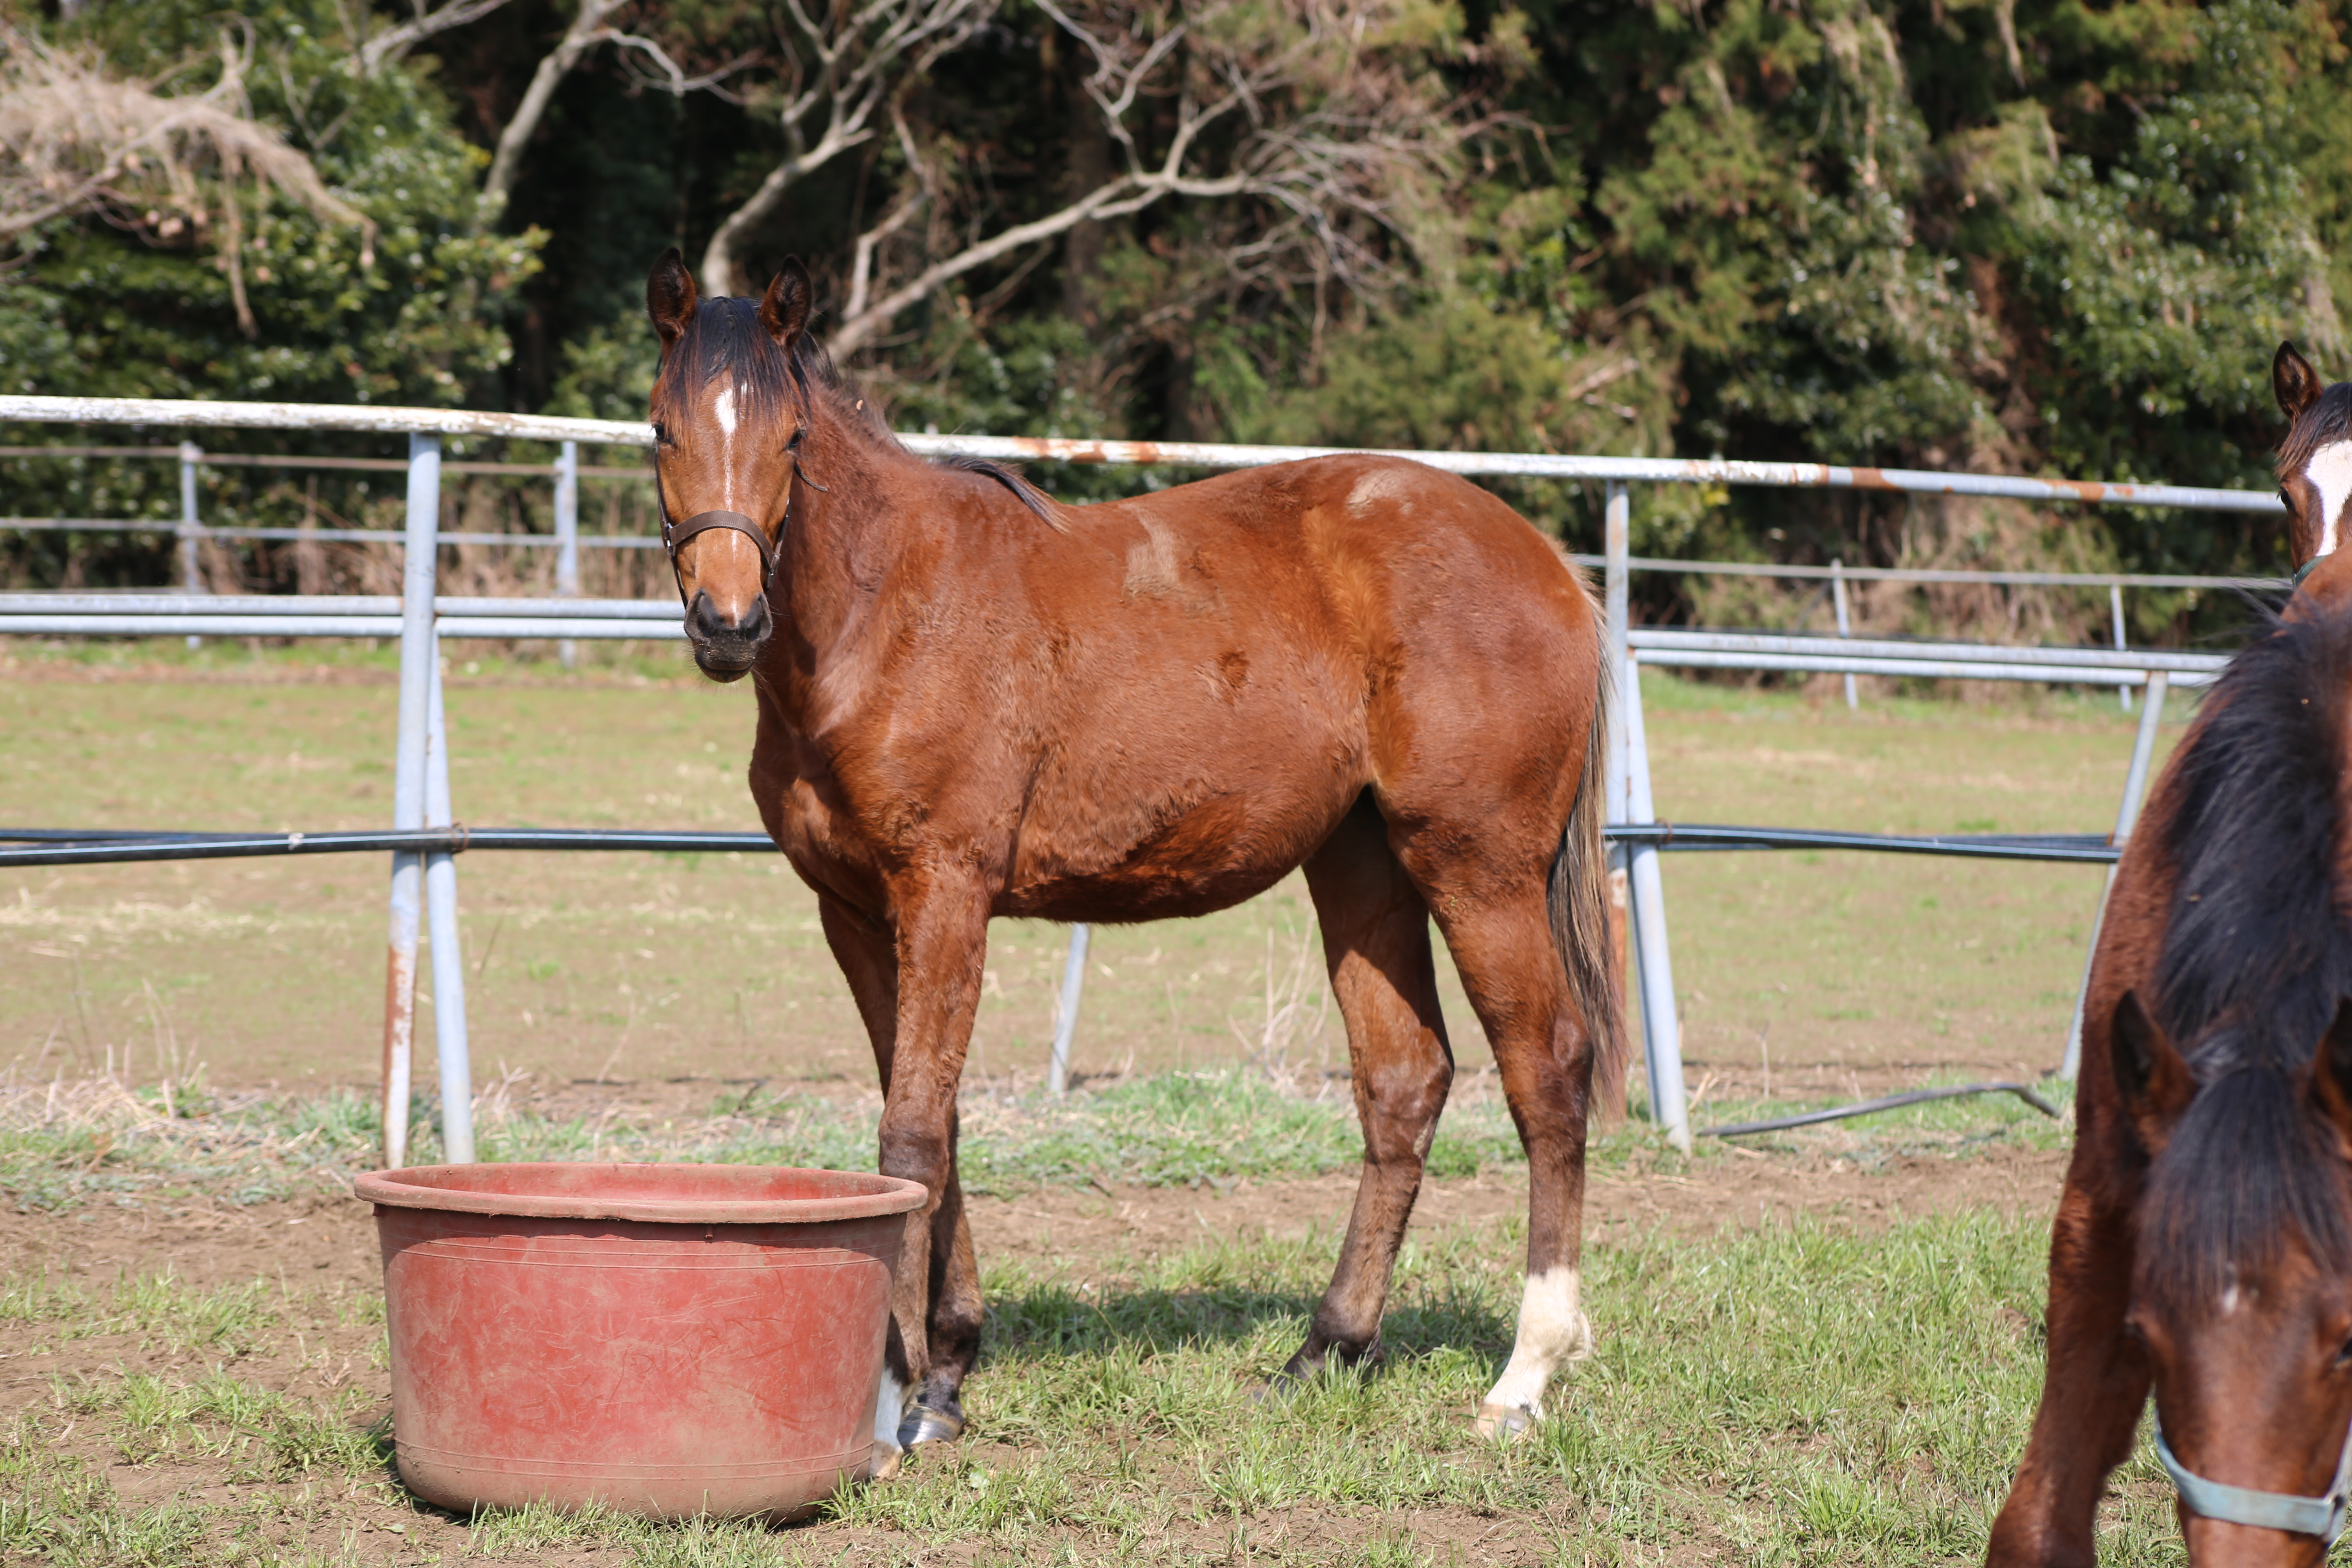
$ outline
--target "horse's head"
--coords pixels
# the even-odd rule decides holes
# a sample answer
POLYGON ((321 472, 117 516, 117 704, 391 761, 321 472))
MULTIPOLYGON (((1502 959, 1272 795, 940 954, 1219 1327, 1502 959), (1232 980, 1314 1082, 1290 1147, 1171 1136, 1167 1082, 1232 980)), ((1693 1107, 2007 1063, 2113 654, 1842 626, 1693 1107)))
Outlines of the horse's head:
POLYGON ((796 259, 787 261, 759 301, 730 298, 702 300, 678 251, 672 247, 655 265, 646 282, 647 309, 663 344, 660 369, 652 399, 657 485, 667 543, 686 611, 685 625, 698 667, 715 680, 732 681, 750 670, 774 628, 766 595, 794 489, 798 450, 812 406, 804 340, 814 292, 808 274, 796 259))
POLYGON ((2352 551, 2339 551, 2352 524, 2347 510, 2352 510, 2352 384, 2326 384, 2290 342, 2282 342, 2273 362, 2274 396, 2291 426, 2279 448, 2277 469, 2282 497, 2290 513, 2289 543, 2299 586, 2316 602, 2336 606, 2352 602, 2352 551))
POLYGON ((2150 1160, 2140 1209, 2126 1331, 2152 1373, 2163 1453, 2179 1491, 2190 1559, 2196 1564, 2319 1564, 2325 1559, 2327 1506, 2310 1500, 2342 1497, 2352 1460, 2352 1001, 2343 1003, 2305 1068, 2285 1069, 2216 1033, 2185 1058, 2128 993, 2111 1024, 2111 1057, 2123 1104, 2150 1160), (2268 1495, 2250 1500, 2231 1489, 2268 1495))

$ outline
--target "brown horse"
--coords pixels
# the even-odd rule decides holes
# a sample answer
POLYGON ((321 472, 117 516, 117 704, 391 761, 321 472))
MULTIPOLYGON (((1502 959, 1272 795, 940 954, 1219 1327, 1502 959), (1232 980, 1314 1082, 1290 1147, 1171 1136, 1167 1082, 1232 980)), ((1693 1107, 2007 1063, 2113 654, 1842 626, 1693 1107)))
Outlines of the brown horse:
POLYGON ((886 1091, 878 1163, 932 1194, 910 1220, 876 1429, 877 1474, 908 1445, 955 1436, 982 1320, 977 1273, 957 1174, 957 1100, 992 916, 1113 923, 1198 915, 1239 903, 1303 865, 1349 1039, 1366 1159, 1335 1278, 1276 1384, 1374 1355, 1393 1263, 1453 1074, 1428 927, 1435 917, 1489 1039, 1530 1164, 1530 1226, 1516 1350, 1480 1412, 1486 1430, 1510 1436, 1537 1416, 1551 1374, 1589 1348, 1578 1270, 1588 1107, 1621 1097, 1624 1044, 1601 836, 1604 646, 1587 584, 1540 534, 1489 493, 1423 465, 1372 457, 1337 457, 1214 478, 1137 500, 1065 508, 992 465, 918 460, 836 383, 808 330, 813 287, 790 262, 760 300, 701 299, 674 249, 653 268, 646 299, 664 352, 653 403, 660 500, 696 661, 714 679, 755 679, 759 717, 749 782, 770 834, 820 899, 823 927, 868 1029, 886 1091))
POLYGON ((2326 388, 2292 346, 2283 345, 2273 367, 2277 400, 2292 424, 2278 463, 2299 590, 2221 676, 2164 774, 2124 856, 2099 938, 2085 1010, 2076 1140, 2053 1236, 2044 1390, 2023 1460, 1990 1537, 1990 1563, 2092 1565, 2095 1516, 2105 1476, 2127 1456, 2151 1385, 2191 1562, 2202 1564, 2318 1564, 2342 1520, 2352 1407, 2352 553, 2336 552, 2352 481, 2352 383, 2326 388))

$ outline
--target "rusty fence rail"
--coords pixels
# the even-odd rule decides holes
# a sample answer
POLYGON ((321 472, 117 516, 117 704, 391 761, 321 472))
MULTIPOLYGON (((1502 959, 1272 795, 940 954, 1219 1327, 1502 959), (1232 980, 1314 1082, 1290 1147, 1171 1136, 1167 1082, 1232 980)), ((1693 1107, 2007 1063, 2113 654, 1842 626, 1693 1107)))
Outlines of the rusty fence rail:
MULTIPOLYGON (((683 635, 668 604, 634 601, 464 601, 436 595, 436 547, 454 539, 438 531, 445 436, 555 442, 561 454, 553 465, 448 464, 449 470, 547 474, 558 486, 557 517, 573 516, 558 573, 563 594, 576 595, 578 479, 627 477, 643 469, 581 468, 579 446, 651 447, 649 424, 443 409, 0 395, 0 422, 113 425, 167 430, 302 430, 406 436, 406 460, 278 458, 207 453, 190 439, 172 448, 87 448, 89 456, 168 456, 181 463, 182 518, 168 525, 180 540, 184 579, 194 587, 195 543, 208 534, 195 510, 195 473, 201 466, 362 466, 406 475, 402 594, 395 599, 215 597, 201 605, 182 595, 13 595, 0 603, 0 634, 109 635, 398 636, 402 648, 393 834, 413 836, 394 850, 383 1083, 387 1163, 405 1156, 419 925, 429 931, 446 1157, 472 1159, 470 1073, 456 906, 455 844, 437 646, 442 637, 674 637, 683 635)), ((1639 665, 2106 684, 2148 690, 2114 844, 2122 842, 2137 807, 2167 683, 2209 679, 2219 658, 2123 649, 2009 649, 1973 645, 1796 638, 1630 627, 1627 583, 1635 569, 1820 578, 1824 569, 1641 559, 1630 555, 1630 483, 1688 483, 1992 497, 2032 501, 2277 513, 2282 502, 2271 492, 1796 463, 1521 454, 1391 452, 1464 477, 1573 479, 1605 485, 1603 568, 1609 640, 1624 696, 1609 750, 1609 812, 1618 864, 1626 871, 1653 1116, 1678 1146, 1690 1140, 1658 857, 1673 830, 1655 820, 1640 700, 1639 665)), ((928 435, 900 437, 919 455, 1232 469, 1338 454, 1352 449, 928 435)), ((2125 587, 2279 587, 2273 580, 1844 568, 1825 569, 1843 609, 1844 579, 2125 587)), ((1083 967, 1069 966, 1055 1040, 1055 1078, 1064 1072, 1083 967)), ((1853 835, 1829 847, 1936 849, 1853 835)), ((2081 847, 2045 856, 2014 845, 2004 857, 2103 860, 2081 847)), ((1796 830, 1725 829, 1751 837, 1710 847, 1766 847, 1757 837, 1796 830)), ((95 520, 46 519, 7 525, 132 526, 95 520)), ((253 537, 332 538, 326 531, 253 530, 253 537)), ((548 536, 484 535, 481 542, 513 544, 548 536)), ((12 447, 0 458, 54 451, 12 447)))

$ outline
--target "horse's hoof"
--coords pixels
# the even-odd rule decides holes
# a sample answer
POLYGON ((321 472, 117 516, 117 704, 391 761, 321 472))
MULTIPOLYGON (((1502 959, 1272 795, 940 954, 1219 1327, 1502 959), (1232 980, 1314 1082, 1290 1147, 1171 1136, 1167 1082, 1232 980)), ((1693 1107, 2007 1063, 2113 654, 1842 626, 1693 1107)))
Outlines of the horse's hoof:
POLYGON ((904 1450, 896 1447, 887 1447, 877 1440, 873 1446, 868 1478, 872 1482, 886 1482, 897 1479, 901 1471, 904 1450))
POLYGON ((1507 1443, 1516 1441, 1529 1431, 1538 1418, 1537 1413, 1523 1408, 1489 1403, 1481 1403, 1474 1422, 1474 1428, 1481 1437, 1507 1443))
POLYGON ((1256 1407, 1282 1406, 1289 1404, 1304 1388, 1306 1380, 1286 1369, 1249 1386, 1245 1394, 1251 1405, 1256 1407))
POLYGON ((953 1406, 943 1408, 918 1402, 908 1412, 899 1429, 898 1439, 902 1447, 910 1450, 930 1443, 956 1441, 965 1430, 965 1421, 960 1409, 953 1406))

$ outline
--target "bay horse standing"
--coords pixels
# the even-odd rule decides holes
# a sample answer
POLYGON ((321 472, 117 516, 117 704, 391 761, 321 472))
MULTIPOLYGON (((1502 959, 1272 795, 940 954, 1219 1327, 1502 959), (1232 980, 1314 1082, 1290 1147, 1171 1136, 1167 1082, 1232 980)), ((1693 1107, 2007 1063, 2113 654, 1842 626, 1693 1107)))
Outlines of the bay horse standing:
POLYGON ((1538 1416, 1550 1376, 1590 1347, 1578 1273, 1587 1120, 1593 1102, 1622 1104, 1625 1042, 1601 849, 1604 640, 1586 583, 1535 529, 1486 490, 1423 465, 1376 457, 1332 457, 1218 477, 1137 500, 1065 508, 992 465, 919 460, 837 384, 809 331, 814 288, 790 261, 759 300, 702 298, 674 249, 649 274, 646 303, 663 351, 652 407, 660 502, 696 663, 714 679, 754 679, 759 715, 749 783, 769 833, 819 898, 823 929, 868 1029, 885 1089, 878 1164, 932 1194, 909 1221, 876 1420, 875 1473, 894 1472, 902 1447, 957 1436, 983 1313, 958 1171, 956 1094, 980 994, 991 917, 1111 923, 1200 915, 1246 900, 1303 865, 1349 1040, 1365 1164, 1334 1279, 1276 1385, 1375 1355, 1391 1269, 1454 1071, 1428 932, 1436 919, 1487 1037, 1531 1167, 1527 1271, 1513 1355, 1480 1409, 1482 1428, 1507 1437, 1538 1416))
POLYGON ((2343 1520, 2352 1428, 2352 552, 2338 552, 2352 483, 2352 383, 2326 387, 2290 344, 2273 362, 2274 393, 2291 425, 2278 464, 2298 585, 2284 608, 2226 668, 2162 776, 2121 861, 2098 941, 2084 1015, 2076 1139, 2053 1234, 2044 1390, 2021 1465, 1990 1535, 1990 1564, 2091 1565, 2104 1479, 2127 1456, 2149 1392, 2193 1564, 2319 1564, 2343 1520))

